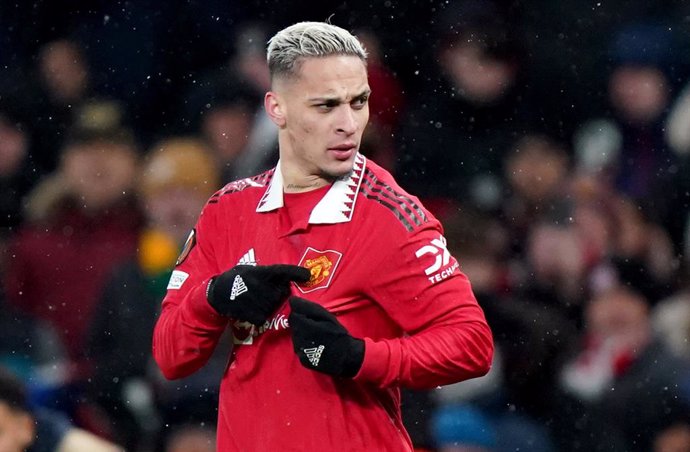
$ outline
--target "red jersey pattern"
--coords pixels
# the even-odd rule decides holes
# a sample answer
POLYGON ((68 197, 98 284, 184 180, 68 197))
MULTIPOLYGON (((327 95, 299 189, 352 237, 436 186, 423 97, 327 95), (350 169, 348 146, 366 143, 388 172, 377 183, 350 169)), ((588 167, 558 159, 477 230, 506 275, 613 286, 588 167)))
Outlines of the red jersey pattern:
POLYGON ((154 333, 153 354, 167 378, 179 378, 191 374, 205 364, 226 326, 233 331, 234 348, 221 383, 218 429, 218 451, 412 451, 412 444, 402 424, 399 405, 399 387, 430 388, 486 374, 493 355, 491 331, 456 260, 446 250, 441 225, 414 196, 405 193, 385 170, 358 154, 351 177, 337 181, 326 191, 284 196, 280 165, 266 174, 230 184, 213 196, 203 211, 196 226, 196 244, 176 271, 177 283, 168 291, 154 333), (293 350, 288 321, 289 307, 286 302, 262 327, 221 317, 205 301, 207 279, 247 259, 248 252, 257 265, 282 263, 301 264, 311 270, 313 280, 291 292, 320 304, 336 315, 352 335, 365 340, 364 365, 353 379, 336 378, 303 368, 293 350))

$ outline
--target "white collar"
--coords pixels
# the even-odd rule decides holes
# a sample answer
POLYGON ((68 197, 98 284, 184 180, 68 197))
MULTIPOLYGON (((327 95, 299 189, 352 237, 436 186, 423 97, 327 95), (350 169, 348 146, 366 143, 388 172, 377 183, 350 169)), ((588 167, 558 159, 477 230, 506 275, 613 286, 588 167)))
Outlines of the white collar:
MULTIPOLYGON (((309 224, 330 224, 347 222, 351 220, 354 207, 366 165, 366 158, 358 153, 354 159, 353 170, 346 178, 336 180, 328 191, 310 213, 309 224)), ((283 195, 283 189, 284 181, 279 162, 276 167, 272 178, 256 209, 256 212, 268 212, 284 206, 283 195)))

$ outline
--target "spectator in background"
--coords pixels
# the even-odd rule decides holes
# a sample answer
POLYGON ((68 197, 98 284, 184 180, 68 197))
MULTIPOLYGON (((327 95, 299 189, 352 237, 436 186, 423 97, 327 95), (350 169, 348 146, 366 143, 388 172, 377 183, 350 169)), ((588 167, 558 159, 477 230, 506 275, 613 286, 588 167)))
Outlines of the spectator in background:
POLYGON ((614 269, 618 282, 631 286, 641 293, 651 305, 655 305, 659 300, 670 295, 676 288, 675 274, 680 263, 675 255, 672 242, 666 230, 650 218, 647 212, 639 205, 629 199, 621 198, 611 206, 613 210, 611 245, 608 253, 607 260, 614 269))
MULTIPOLYGON (((559 195, 535 211, 538 215, 526 222, 524 258, 517 261, 519 272, 515 287, 523 296, 557 308, 578 322, 582 317, 583 300, 618 284, 627 284, 642 292, 652 305, 675 289, 674 275, 677 264, 669 237, 661 227, 650 219, 638 205, 618 194, 598 178, 581 175, 569 176, 563 175, 557 184, 559 195)), ((519 218, 515 215, 505 215, 507 221, 519 218)), ((544 180, 549 180, 547 172, 544 180)))
MULTIPOLYGON (((63 371, 67 359, 60 335, 51 324, 26 313, 8 302, 4 289, 0 286, 0 366, 9 369, 26 383, 32 393, 32 400, 39 404, 44 401, 54 397, 53 390, 59 387, 63 380, 63 371)), ((0 275, 4 275, 9 257, 6 248, 6 242, 11 235, 5 236, 5 230, 0 235, 0 275)), ((0 141, 0 149, 4 143, 0 141)))
POLYGON ((232 82, 219 80, 206 100, 206 107, 200 113, 198 119, 198 132, 209 145, 217 161, 217 165, 221 170, 221 180, 226 183, 237 179, 239 172, 245 175, 242 160, 247 152, 253 125, 256 118, 259 96, 245 86, 232 82))
POLYGON ((66 39, 49 42, 42 48, 39 58, 39 67, 41 82, 49 99, 53 104, 67 107, 76 105, 85 98, 90 89, 90 72, 81 48, 76 42, 66 39))
POLYGON ((494 2, 483 1, 455 4, 441 11, 437 20, 442 24, 436 53, 440 78, 427 84, 427 89, 412 100, 403 125, 399 148, 401 156, 396 172, 405 188, 418 193, 421 198, 449 198, 487 208, 496 208, 499 203, 502 185, 500 175, 502 159, 520 132, 524 130, 528 109, 520 94, 520 52, 508 26, 494 2))
POLYGON ((540 218, 549 217, 555 222, 564 220, 568 205, 569 165, 568 153, 563 146, 548 136, 534 133, 527 133, 517 140, 505 157, 503 173, 508 194, 502 201, 500 216, 508 233, 512 257, 521 259, 525 257, 525 246, 530 227, 540 218))
POLYGON ((258 22, 252 22, 241 28, 235 41, 236 55, 231 64, 240 80, 246 82, 257 95, 258 106, 244 152, 237 159, 233 176, 230 180, 247 177, 258 173, 267 170, 278 155, 278 133, 277 129, 266 113, 261 102, 262 94, 270 89, 271 79, 267 61, 265 57, 264 44, 268 40, 267 24, 258 22))
POLYGON ((598 245, 606 246, 605 238, 609 231, 605 227, 601 212, 592 210, 592 222, 585 225, 600 235, 587 236, 580 233, 582 224, 569 224, 566 217, 555 220, 548 217, 540 218, 530 227, 527 238, 525 261, 519 262, 522 269, 519 280, 514 282, 514 286, 520 297, 533 300, 538 304, 552 307, 579 324, 580 322, 583 298, 589 289, 588 280, 591 258, 597 263, 602 257, 605 250, 598 245))
MULTIPOLYGON (((672 116, 668 128, 671 132, 665 131, 676 80, 682 63, 677 57, 677 36, 672 26, 647 21, 626 25, 618 30, 609 46, 611 66, 608 76, 607 94, 609 110, 604 118, 593 118, 582 125, 574 136, 575 165, 579 174, 598 179, 597 184, 605 184, 628 198, 645 213, 645 223, 656 223, 667 230, 663 233, 670 237, 673 253, 682 253, 685 245, 684 233, 688 217, 688 172, 690 162, 682 153, 682 134, 678 134, 679 114, 672 116), (672 152, 673 147, 680 152, 672 152)), ((657 301, 658 295, 650 296, 650 301, 657 301)), ((650 242, 649 238, 638 242, 650 242)), ((660 237, 657 232, 652 239, 660 237)), ((663 243, 662 251, 668 248, 663 243)))
MULTIPOLYGON (((67 358, 60 336, 52 325, 47 322, 27 314, 7 302, 6 298, 0 289, 0 366, 10 370, 25 383, 30 393, 32 402, 38 405, 43 405, 56 398, 64 379, 64 369, 66 368, 67 358)), ((0 262, 0 272, 3 266, 0 262)))
POLYGON ((34 157, 40 168, 47 172, 53 171, 59 163, 59 152, 68 132, 77 121, 76 115, 79 113, 81 105, 94 96, 91 72, 88 62, 79 43, 70 39, 61 39, 45 43, 39 52, 36 67, 36 78, 26 92, 31 109, 35 115, 32 120, 35 133, 34 157))
POLYGON ((90 433, 75 427, 61 414, 44 408, 35 410, 30 407, 27 395, 27 390, 18 378, 0 366, 0 451, 5 452, 122 452, 121 448, 90 433))
MULTIPOLYGON (((150 348, 153 326, 175 262, 205 202, 219 185, 217 167, 210 150, 201 140, 189 137, 172 137, 158 143, 150 149, 140 175, 138 188, 142 209, 146 216, 146 225, 139 233, 137 255, 117 268, 104 286, 90 326, 87 354, 94 373, 90 388, 93 397, 109 415, 117 440, 133 452, 138 444, 153 444, 162 420, 167 426, 197 419, 211 424, 215 423, 216 393, 205 388, 215 388, 225 365, 225 354, 194 377, 177 382, 160 382, 150 370, 150 348)), ((218 353, 228 353, 227 347, 218 346, 218 353)))
POLYGON ((579 165, 606 178, 611 178, 609 182, 624 194, 637 201, 645 200, 652 205, 658 196, 664 196, 659 193, 660 185, 675 170, 676 156, 668 149, 664 134, 664 123, 670 104, 673 91, 674 38, 667 25, 649 23, 638 23, 623 27, 615 35, 609 48, 612 65, 608 77, 607 91, 609 110, 603 121, 597 117, 583 124, 578 131, 575 152, 579 165))
POLYGON ((654 333, 674 355, 686 362, 690 362, 690 318, 690 254, 685 254, 678 270, 679 290, 658 302, 653 308, 651 315, 651 320, 654 333))
POLYGON ((16 109, 6 104, 0 104, 0 241, 4 240, 6 236, 20 225, 23 219, 22 204, 24 197, 37 181, 40 175, 33 164, 30 153, 31 139, 28 129, 28 123, 16 109))
POLYGON ((674 249, 668 234, 659 224, 652 219, 645 208, 628 198, 614 191, 598 178, 585 175, 576 175, 569 184, 570 216, 574 230, 579 238, 582 258, 586 279, 583 283, 583 297, 587 293, 596 294, 618 284, 629 285, 642 293, 652 305, 673 292, 676 288, 675 274, 680 262, 674 255, 674 249))
POLYGON ((240 29, 236 38, 234 54, 225 64, 218 68, 201 75, 199 81, 194 83, 184 98, 184 105, 181 109, 182 113, 182 122, 194 133, 202 134, 217 155, 222 172, 221 179, 226 182, 251 176, 268 169, 277 156, 277 129, 263 110, 262 101, 262 94, 270 89, 270 76, 264 50, 264 46, 267 39, 265 25, 260 23, 250 23, 240 29))
MULTIPOLYGON (((676 358, 652 334, 647 299, 622 285, 600 294, 589 302, 586 309, 586 328, 581 339, 581 348, 578 355, 564 367, 561 377, 562 386, 587 406, 587 415, 597 419, 607 419, 607 437, 612 442, 600 444, 607 450, 633 452, 646 452, 652 449, 652 443, 657 434, 669 426, 672 421, 690 414, 688 402, 680 390, 682 380, 687 374, 687 365, 676 358)), ((591 426, 595 429, 601 429, 596 425, 591 426)))
POLYGON ((114 266, 134 253, 141 220, 141 216, 134 200, 133 190, 138 161, 137 148, 128 131, 115 124, 86 115, 80 129, 74 130, 63 149, 58 170, 36 188, 30 197, 28 209, 28 223, 21 228, 11 242, 6 271, 3 279, 8 301, 23 311, 51 323, 60 336, 72 362, 76 364, 82 361, 86 335, 102 285, 114 266))

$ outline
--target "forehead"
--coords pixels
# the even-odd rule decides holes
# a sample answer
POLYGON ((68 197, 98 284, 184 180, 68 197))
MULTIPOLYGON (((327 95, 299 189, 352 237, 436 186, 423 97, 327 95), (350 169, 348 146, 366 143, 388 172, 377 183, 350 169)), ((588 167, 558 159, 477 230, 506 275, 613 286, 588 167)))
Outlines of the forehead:
POLYGON ((368 89, 367 69, 363 60, 356 56, 344 55, 333 55, 335 56, 303 58, 297 69, 296 76, 288 81, 286 85, 289 90, 306 96, 350 94, 355 91, 360 92, 368 89))

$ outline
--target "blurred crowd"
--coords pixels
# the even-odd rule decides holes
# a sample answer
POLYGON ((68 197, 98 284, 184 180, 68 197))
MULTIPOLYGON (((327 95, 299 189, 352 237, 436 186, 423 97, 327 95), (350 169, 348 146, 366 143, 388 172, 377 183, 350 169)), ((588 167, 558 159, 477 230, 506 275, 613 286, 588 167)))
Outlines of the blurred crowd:
MULTIPOLYGON (((0 2, 0 365, 18 379, 26 396, 25 405, 40 427, 64 433, 74 428, 134 452, 213 452, 218 385, 229 349, 220 347, 204 370, 181 381, 165 381, 152 363, 150 349, 153 324, 177 256, 206 199, 223 184, 272 168, 277 158, 277 131, 262 110, 262 98, 270 83, 265 58, 266 41, 277 29, 300 20, 326 20, 354 31, 370 53, 371 119, 360 151, 388 169, 442 221, 449 247, 470 279, 494 333, 497 349, 492 371, 483 378, 428 391, 404 391, 402 409, 417 449, 442 452, 564 451, 667 452, 690 451, 690 53, 690 5, 681 1, 600 1, 495 0, 380 2, 351 1, 331 8, 314 1, 201 2, 68 2, 0 2)), ((0 387, 0 409, 8 394, 16 391, 0 387)))

